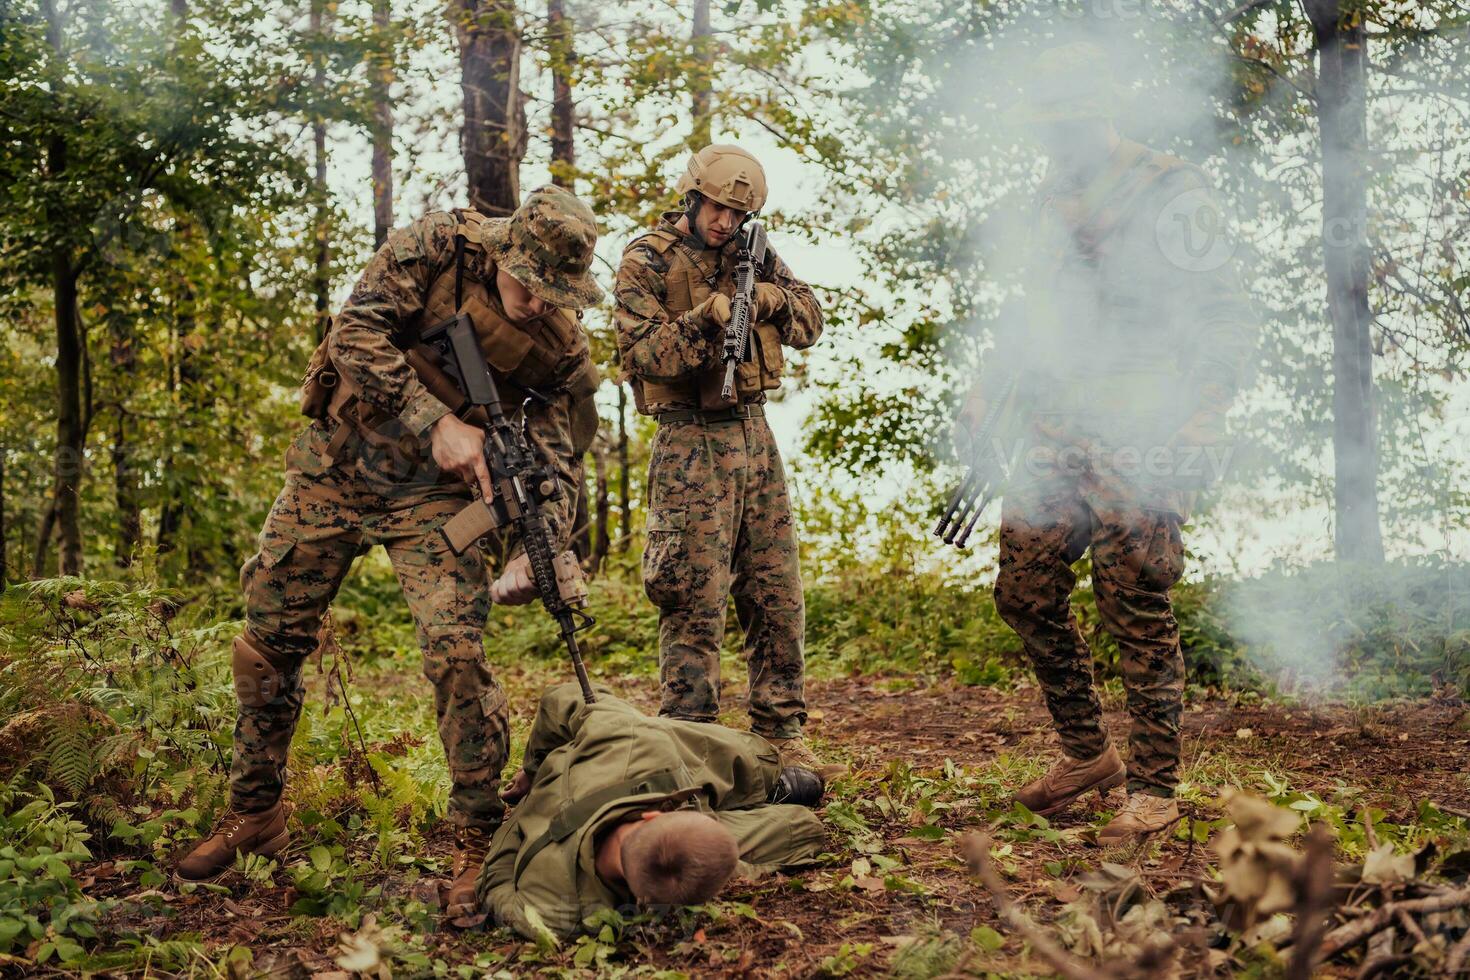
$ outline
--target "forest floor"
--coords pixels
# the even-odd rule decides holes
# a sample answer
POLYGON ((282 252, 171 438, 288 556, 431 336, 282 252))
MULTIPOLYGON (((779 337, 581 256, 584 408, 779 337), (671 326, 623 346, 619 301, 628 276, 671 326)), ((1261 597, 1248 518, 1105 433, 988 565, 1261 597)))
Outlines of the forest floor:
MULTIPOLYGON (((1049 822, 1012 808, 1008 795, 1056 757, 1055 743, 1036 688, 1020 677, 999 687, 876 676, 809 681, 810 736, 820 752, 851 763, 852 777, 838 781, 824 813, 831 838, 831 863, 801 874, 737 883, 716 903, 676 921, 624 924, 556 950, 538 949, 499 930, 458 931, 431 918, 424 929, 385 926, 388 915, 357 933, 397 975, 424 971, 469 976, 499 971, 710 976, 1049 974, 1007 925, 960 855, 960 837, 973 830, 989 830, 1006 884, 1037 921, 1049 922, 1094 890, 1098 870, 1132 869, 1148 894, 1180 896, 1183 884, 1209 875, 1208 832, 1223 823, 1217 801, 1221 786, 1242 786, 1309 814, 1318 806, 1346 814, 1367 804, 1383 810, 1388 823, 1410 824, 1426 799, 1450 813, 1470 811, 1470 777, 1463 766, 1470 746, 1465 707, 1454 698, 1364 707, 1264 701, 1256 697, 1191 696, 1184 715, 1183 810, 1188 818, 1171 836, 1106 854, 1093 837, 1121 796, 1093 797, 1049 822)), ((290 976, 342 973, 342 920, 290 913, 297 894, 283 868, 261 882, 230 875, 218 891, 183 894, 168 882, 135 927, 164 934, 192 933, 215 954, 232 945, 251 949, 255 971, 290 976)), ((449 863, 451 838, 442 820, 427 833, 418 854, 404 854, 361 885, 381 889, 380 898, 437 903, 435 885, 449 863)), ((364 703, 431 696, 423 681, 392 662, 360 672, 355 684, 364 703)), ((516 716, 518 744, 538 690, 559 678, 545 665, 498 667, 516 716)), ((91 895, 119 895, 135 885, 109 861, 84 870, 91 895)), ((654 682, 646 676, 612 684, 631 700, 653 711, 654 682)), ((1109 687, 1104 698, 1115 737, 1128 730, 1120 690, 1109 687)), ((305 860, 312 845, 311 830, 299 829, 281 864, 305 860)), ((727 683, 727 704, 738 704, 740 690, 727 683)), ((1224 966, 1220 953, 1199 962, 1224 966)))

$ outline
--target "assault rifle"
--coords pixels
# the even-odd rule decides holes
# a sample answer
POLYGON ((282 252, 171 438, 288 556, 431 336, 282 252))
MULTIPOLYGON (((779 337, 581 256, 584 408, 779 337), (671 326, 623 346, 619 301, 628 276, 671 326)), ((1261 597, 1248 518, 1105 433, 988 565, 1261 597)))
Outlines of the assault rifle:
POLYGON ((470 316, 460 313, 433 326, 422 335, 421 342, 440 362, 438 366, 453 379, 472 405, 484 411, 484 453, 495 495, 489 501, 481 497, 445 523, 441 531, 452 550, 458 555, 492 530, 511 523, 521 540, 541 603, 558 624, 586 704, 594 704, 595 699, 575 635, 595 625, 593 618, 580 611, 587 594, 575 555, 568 551, 554 557, 543 505, 563 499, 562 489, 553 469, 536 459, 524 432, 524 409, 531 400, 546 398, 529 389, 519 428, 506 417, 496 382, 481 352, 470 316))
POLYGON ((972 436, 968 470, 960 485, 952 492, 934 532, 946 544, 964 547, 985 508, 1001 491, 1009 475, 1011 460, 1004 458, 1000 452, 1001 432, 1016 385, 1016 377, 1012 375, 1006 378, 988 408, 979 430, 972 436))
POLYGON ((751 221, 746 229, 743 242, 737 253, 737 263, 735 273, 735 291, 731 303, 731 315, 724 332, 722 356, 725 366, 725 374, 721 394, 722 402, 733 404, 735 400, 735 374, 738 364, 748 358, 751 330, 755 312, 754 294, 757 277, 766 260, 767 240, 763 226, 758 221, 751 221))

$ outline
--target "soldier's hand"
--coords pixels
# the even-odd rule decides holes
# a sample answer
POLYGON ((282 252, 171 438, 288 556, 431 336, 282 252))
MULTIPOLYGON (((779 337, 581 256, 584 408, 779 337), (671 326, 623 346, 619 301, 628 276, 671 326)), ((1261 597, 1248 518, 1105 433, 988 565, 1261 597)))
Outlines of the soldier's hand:
POLYGON ((493 603, 501 605, 520 605, 529 603, 538 596, 531 572, 529 559, 524 553, 509 562, 503 574, 490 586, 490 597, 493 603))
POLYGON ((480 488, 482 498, 487 501, 493 499, 493 488, 484 457, 484 431, 460 420, 451 414, 443 416, 432 427, 430 441, 432 456, 439 467, 460 477, 466 483, 480 488))
POLYGON ((788 300, 787 292, 781 287, 773 283, 761 282, 755 285, 755 296, 757 319, 765 320, 786 309, 788 300))
POLYGON ((514 805, 526 796, 531 786, 531 778, 524 768, 518 770, 512 782, 503 789, 500 794, 502 800, 509 805, 514 805))
POLYGON ((731 302, 729 297, 719 293, 714 293, 698 306, 696 310, 712 328, 722 328, 729 323, 731 316, 731 302))

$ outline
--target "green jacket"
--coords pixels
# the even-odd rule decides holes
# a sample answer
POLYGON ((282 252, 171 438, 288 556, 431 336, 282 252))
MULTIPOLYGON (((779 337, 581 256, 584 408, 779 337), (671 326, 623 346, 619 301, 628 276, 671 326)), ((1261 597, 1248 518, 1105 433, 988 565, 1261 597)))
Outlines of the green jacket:
POLYGON ((574 936, 588 916, 603 908, 632 909, 633 897, 623 886, 606 884, 594 871, 595 845, 601 830, 636 812, 685 801, 711 813, 737 837, 745 875, 809 863, 824 850, 825 836, 821 821, 806 807, 765 803, 780 771, 778 751, 760 736, 711 724, 650 717, 600 687, 595 705, 584 705, 576 683, 551 688, 543 696, 525 751, 525 767, 532 777, 531 790, 511 812, 494 837, 476 885, 481 909, 530 939, 574 936))

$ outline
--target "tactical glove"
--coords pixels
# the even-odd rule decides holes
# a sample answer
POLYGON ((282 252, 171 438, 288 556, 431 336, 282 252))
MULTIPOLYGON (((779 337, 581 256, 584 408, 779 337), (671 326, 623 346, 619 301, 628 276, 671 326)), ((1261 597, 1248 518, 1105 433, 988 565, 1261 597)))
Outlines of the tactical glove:
POLYGON ((786 291, 781 287, 772 283, 758 282, 755 287, 756 319, 761 320, 768 320, 787 309, 788 299, 786 291))
POLYGON ((729 322, 731 317, 731 302, 729 297, 719 293, 714 293, 691 311, 701 318, 708 329, 713 330, 723 329, 729 322))

